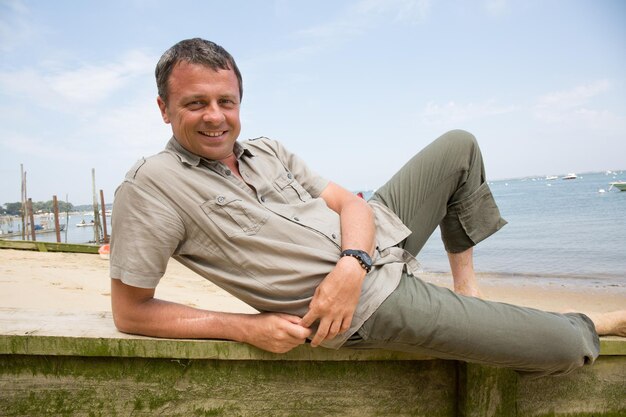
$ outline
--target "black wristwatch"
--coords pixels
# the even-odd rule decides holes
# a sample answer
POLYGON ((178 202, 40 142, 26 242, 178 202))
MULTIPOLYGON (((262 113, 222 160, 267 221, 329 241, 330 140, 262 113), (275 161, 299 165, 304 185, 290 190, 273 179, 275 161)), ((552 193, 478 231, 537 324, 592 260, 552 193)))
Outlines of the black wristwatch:
POLYGON ((365 269, 366 273, 370 272, 372 268, 372 260, 366 251, 349 249, 341 252, 341 257, 350 256, 356 258, 359 262, 361 266, 365 269))

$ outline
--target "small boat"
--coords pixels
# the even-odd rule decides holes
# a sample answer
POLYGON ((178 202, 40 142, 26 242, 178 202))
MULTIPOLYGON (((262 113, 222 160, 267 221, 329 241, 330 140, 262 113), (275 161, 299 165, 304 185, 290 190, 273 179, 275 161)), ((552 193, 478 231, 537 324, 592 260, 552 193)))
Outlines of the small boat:
POLYGON ((577 177, 578 176, 574 173, 569 173, 561 179, 566 180, 576 179, 577 177))
POLYGON ((613 182, 609 183, 610 185, 609 191, 614 187, 621 191, 626 191, 626 181, 615 181, 617 182, 613 182))
POLYGON ((558 179, 558 176, 546 176, 546 178, 544 179, 549 180, 554 180, 558 179))
POLYGON ((84 218, 81 222, 77 223, 76 226, 77 227, 83 227, 94 226, 94 221, 92 220, 89 222, 85 222, 84 218))

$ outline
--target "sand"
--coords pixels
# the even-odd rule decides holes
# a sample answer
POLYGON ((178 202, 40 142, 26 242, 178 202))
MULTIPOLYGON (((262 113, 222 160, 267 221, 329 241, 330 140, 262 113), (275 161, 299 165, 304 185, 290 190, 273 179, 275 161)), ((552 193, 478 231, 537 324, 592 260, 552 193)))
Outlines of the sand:
MULTIPOLYGON (((0 309, 35 310, 70 313, 110 311, 110 281, 108 273, 108 262, 97 255, 65 253, 45 253, 4 249, 0 249, 0 309)), ((505 302, 555 311, 574 310, 588 313, 609 311, 626 308, 626 277, 623 281, 577 280, 547 279, 539 277, 498 277, 486 274, 479 274, 480 287, 486 299, 505 302)), ((256 311, 187 269, 173 259, 169 264, 166 273, 157 289, 156 297, 210 310, 251 313, 256 311)), ((421 278, 439 285, 450 287, 452 280, 448 274, 422 273, 421 278)))

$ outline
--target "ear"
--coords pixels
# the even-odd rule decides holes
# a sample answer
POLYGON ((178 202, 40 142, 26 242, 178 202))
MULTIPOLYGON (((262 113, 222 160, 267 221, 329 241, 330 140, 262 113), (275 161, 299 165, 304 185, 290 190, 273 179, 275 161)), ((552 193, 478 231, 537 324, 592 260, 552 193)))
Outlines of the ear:
POLYGON ((158 96, 157 99, 157 103, 159 107, 163 121, 167 124, 171 123, 167 114, 167 107, 166 103, 162 100, 160 96, 158 96))

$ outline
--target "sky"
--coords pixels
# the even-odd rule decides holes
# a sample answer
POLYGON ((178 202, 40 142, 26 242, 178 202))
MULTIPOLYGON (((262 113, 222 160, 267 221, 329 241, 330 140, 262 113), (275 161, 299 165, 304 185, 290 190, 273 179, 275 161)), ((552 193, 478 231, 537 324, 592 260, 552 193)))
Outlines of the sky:
POLYGON ((449 129, 466 129, 476 136, 481 146, 489 180, 498 179, 626 169, 626 2, 619 0, 364 0, 344 1, 252 0, 210 1, 112 0, 102 1, 0 0, 0 204, 20 201, 20 163, 27 173, 28 195, 35 201, 48 201, 55 195, 76 205, 92 202, 92 168, 96 174, 96 188, 104 190, 105 200, 112 203, 115 189, 136 160, 160 152, 171 136, 171 128, 162 121, 157 105, 154 66, 163 52, 181 39, 203 37, 224 46, 235 58, 243 75, 242 130, 240 140, 264 136, 281 141, 288 149, 302 157, 319 174, 351 190, 369 190, 381 186, 415 153, 449 129))

